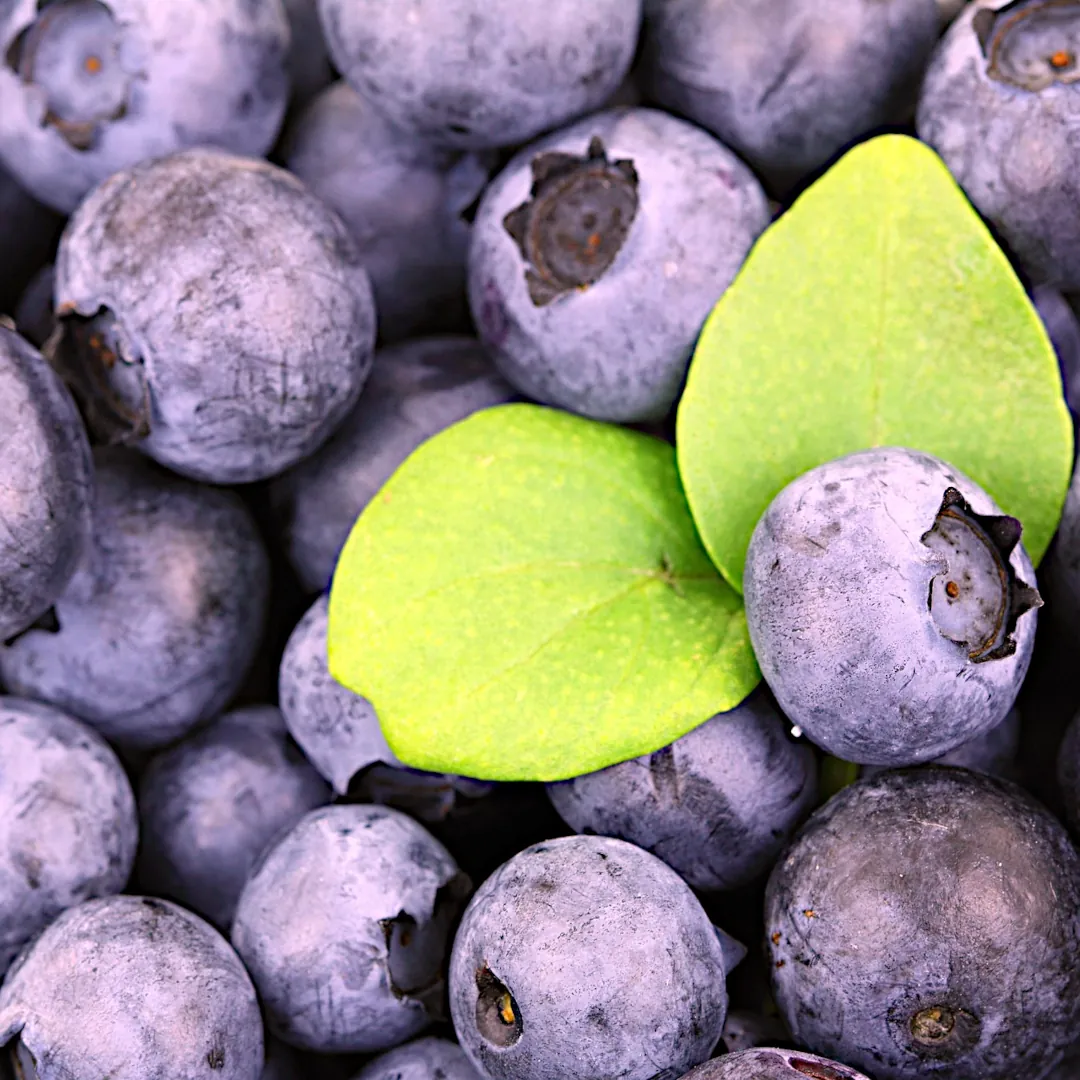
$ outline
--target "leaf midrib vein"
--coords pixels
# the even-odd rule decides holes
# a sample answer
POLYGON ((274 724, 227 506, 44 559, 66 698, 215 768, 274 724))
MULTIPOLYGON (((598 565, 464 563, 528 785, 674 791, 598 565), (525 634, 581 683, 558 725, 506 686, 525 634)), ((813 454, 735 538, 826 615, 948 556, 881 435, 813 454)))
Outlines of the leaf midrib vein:
POLYGON ((679 699, 673 703, 667 714, 669 717, 686 701, 690 698, 706 675, 714 666, 717 662, 719 657, 728 651, 734 645, 739 643, 733 640, 735 634, 736 624, 739 620, 739 612, 735 612, 727 620, 722 633, 718 635, 719 641, 708 661, 702 664, 696 675, 679 699))
POLYGON ((388 623, 399 619, 403 612, 415 605, 461 585, 497 577, 505 577, 537 571, 542 569, 552 571, 562 569, 612 571, 637 579, 633 584, 638 584, 640 579, 679 582, 702 581, 722 581, 717 572, 701 574, 688 574, 666 571, 661 566, 645 567, 633 567, 623 563, 585 562, 574 560, 540 560, 493 569, 477 573, 455 577, 428 591, 412 596, 398 604, 389 618, 378 621, 371 620, 368 625, 372 629, 385 627, 388 623))
MULTIPOLYGON (((657 526, 657 531, 678 544, 680 549, 692 551, 701 550, 700 540, 692 529, 680 530, 669 517, 664 516, 657 508, 640 499, 635 489, 623 483, 622 478, 602 469, 594 467, 587 458, 562 457, 557 453, 550 453, 546 461, 550 465, 564 464, 578 472, 587 472, 601 480, 611 493, 618 493, 628 503, 640 510, 644 516, 657 526)), ((692 526, 692 520, 685 506, 685 494, 680 489, 678 497, 684 504, 680 509, 692 526)), ((678 474, 676 469, 674 483, 678 485, 678 474)))

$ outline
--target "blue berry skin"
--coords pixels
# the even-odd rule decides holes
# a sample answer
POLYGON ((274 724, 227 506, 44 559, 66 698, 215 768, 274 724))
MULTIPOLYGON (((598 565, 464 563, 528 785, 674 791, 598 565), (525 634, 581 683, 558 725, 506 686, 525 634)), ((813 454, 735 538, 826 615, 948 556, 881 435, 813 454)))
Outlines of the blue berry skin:
POLYGON ((272 165, 200 148, 140 165, 111 177, 82 204, 64 231, 56 263, 56 303, 65 332, 54 353, 76 391, 93 434, 103 441, 130 443, 176 472, 211 483, 238 483, 266 479, 315 451, 354 406, 370 367, 375 334, 375 315, 370 284, 351 238, 341 220, 289 173, 272 165))
POLYGON ((264 1065, 259 1080, 311 1080, 311 1076, 303 1071, 307 1063, 301 1057, 299 1052, 271 1036, 264 1033, 265 1051, 264 1065))
POLYGON ((533 399, 599 419, 622 423, 662 420, 676 400, 701 326, 740 268, 754 241, 770 221, 765 193, 747 167, 707 132, 657 110, 621 107, 592 116, 519 152, 484 192, 475 220, 469 258, 469 298, 479 336, 509 383, 533 399), (573 176, 560 187, 536 179, 569 164, 573 176), (607 161, 587 161, 594 137, 607 161), (559 274, 543 273, 537 262, 559 266, 559 274), (605 175, 599 182, 590 178, 602 164, 605 175))
POLYGON ((35 0, 13 0, 0 10, 0 104, 0 159, 34 196, 63 214, 70 214, 91 189, 113 174, 138 163, 193 146, 214 146, 243 155, 262 156, 273 145, 283 118, 290 88, 285 66, 290 29, 281 0, 171 0, 166 5, 148 0, 55 0, 46 7, 35 0))
POLYGON ((304 461, 277 478, 270 485, 271 500, 289 558, 303 586, 312 594, 327 589, 341 550, 357 518, 398 467, 424 441, 482 408, 502 404, 514 397, 514 390, 498 375, 480 344, 475 339, 454 335, 418 339, 379 350, 360 401, 326 444, 304 461))
POLYGON ((293 105, 304 104, 334 81, 335 76, 323 34, 316 0, 283 0, 290 27, 290 43, 287 63, 293 105))
POLYGON ((657 1075, 676 1077, 709 1057, 720 1039, 728 1002, 723 949, 713 926, 688 885, 658 858, 624 841, 605 837, 570 836, 530 846, 507 862, 480 886, 463 917, 455 939, 450 968, 450 1005, 457 1038, 477 1069, 491 1080, 647 1080, 657 1075))
POLYGON ((1054 540, 1040 567, 1040 580, 1047 597, 1047 614, 1063 641, 1069 643, 1070 651, 1075 649, 1074 639, 1080 635, 1080 470, 1075 466, 1054 540))
POLYGON ((887 772, 849 785, 814 814, 774 869, 766 893, 766 929, 775 1001, 799 1045, 867 1071, 877 1080, 913 1080, 929 1076, 961 1080, 1003 1080, 1044 1075, 1075 1037, 1080 1016, 1080 858, 1059 821, 1015 784, 962 769, 931 766, 887 772))
POLYGON ((456 152, 435 147, 418 137, 398 129, 346 83, 341 80, 318 95, 291 124, 286 135, 283 153, 286 166, 345 220, 360 249, 362 262, 371 277, 378 312, 381 341, 387 342, 460 326, 466 320, 465 273, 470 227, 462 215, 473 204, 488 181, 494 155, 456 152))
MULTIPOLYGON (((350 799, 393 807, 430 826, 447 825, 438 832, 453 835, 460 831, 481 842, 470 827, 469 812, 476 811, 477 801, 492 793, 498 787, 495 783, 452 774, 436 773, 385 763, 375 763, 358 776, 350 787, 350 799)), ((461 857, 455 846, 455 856, 461 857)))
POLYGON ((523 5, 517 0, 443 0, 439 4, 412 3, 388 4, 380 0, 318 0, 330 54, 343 77, 395 125, 435 145, 466 149, 514 146, 603 105, 628 73, 637 43, 642 14, 642 0, 593 0, 585 5, 572 0, 551 0, 540 6, 523 5))
POLYGON ((56 327, 53 298, 55 271, 53 263, 48 263, 37 271, 26 285, 14 310, 14 319, 18 333, 38 349, 43 348, 56 327))
POLYGON ((90 539, 93 492, 93 465, 87 435, 69 392, 38 351, 18 334, 0 322, 0 572, 0 642, 23 631, 47 612, 68 584, 90 539))
POLYGON ((368 701, 337 682, 329 672, 327 654, 328 594, 322 594, 306 612, 290 636, 283 653, 279 673, 279 703, 288 731, 312 764, 340 796, 345 794, 354 775, 375 762, 400 764, 386 742, 373 707, 368 701))
POLYGON ((902 0, 884 5, 874 0, 745 0, 735 5, 724 0, 668 0, 647 9, 645 80, 652 101, 709 129, 764 177, 771 189, 781 194, 822 166, 847 144, 888 122, 898 120, 915 99, 918 84, 941 30, 941 15, 934 0, 902 0))
POLYGON ((995 727, 1012 708, 1032 656, 1039 599, 1032 565, 1019 540, 1020 530, 972 480, 928 454, 893 446, 857 452, 804 473, 778 493, 756 526, 748 550, 743 583, 749 633, 761 670, 784 713, 814 742, 836 756, 856 763, 898 766, 932 760, 995 727))
POLYGON ((443 969, 449 934, 470 886, 445 848, 414 820, 391 808, 355 804, 331 806, 312 811, 263 853, 241 894, 232 928, 232 941, 253 977, 272 1032, 291 1045, 321 1053, 386 1050, 420 1033, 436 1015, 445 987, 443 969))
POLYGON ((260 1080, 264 1054, 262 1025, 253 984, 229 942, 200 918, 165 900, 125 895, 87 901, 59 916, 17 960, 0 990, 0 1045, 9 1043, 27 1080, 243 1080, 260 1080))
POLYGON ((1080 1042, 1076 1042, 1068 1051, 1058 1066, 1047 1073, 1043 1080, 1076 1080, 1080 1075, 1080 1042))
POLYGON ((140 776, 138 796, 141 844, 137 872, 141 890, 176 901, 220 928, 228 929, 247 875, 265 846, 281 831, 292 827, 305 813, 329 802, 332 792, 289 739, 279 710, 272 706, 248 706, 225 714, 211 726, 193 734, 152 759, 140 776))
POLYGON ((355 1075, 351 1080, 485 1080, 484 1076, 475 1070, 460 1046, 448 1040, 429 1036, 418 1039, 380 1055, 370 1062, 355 1075))
POLYGON ((1074 210, 1080 197, 1080 155, 1073 135, 1080 120, 1080 92, 1074 82, 1078 70, 1074 62, 1058 72, 1050 58, 1061 49, 1072 56, 1080 23, 1080 12, 1072 6, 1030 0, 1022 6, 995 0, 978 0, 967 5, 945 35, 928 68, 915 117, 919 137, 939 154, 980 213, 988 219, 1034 281, 1068 291, 1080 288, 1080 219, 1074 210))
POLYGON ((1057 758, 1057 778, 1066 820, 1075 835, 1080 837, 1080 713, 1070 721, 1060 745, 1057 758))
POLYGON ((50 703, 90 723, 111 742, 124 749, 153 750, 181 737, 199 722, 218 715, 241 686, 260 644, 269 592, 269 562, 252 518, 237 494, 194 484, 168 473, 130 451, 117 448, 95 451, 96 487, 93 542, 55 608, 59 629, 31 629, 0 651, 0 681, 13 693, 50 703))
POLYGON ((718 714, 664 749, 570 780, 548 784, 546 790, 557 812, 576 831, 617 837, 637 845, 664 860, 697 891, 730 890, 747 884, 769 869, 791 834, 816 803, 816 758, 811 746, 787 739, 785 720, 760 691, 731 711, 718 714))
MULTIPOLYGON (((1021 715, 1019 709, 1013 708, 1000 723, 982 734, 933 760, 933 764, 957 766, 1011 780, 1018 779, 1017 761, 1021 735, 1021 715)), ((873 775, 883 770, 883 766, 862 766, 859 775, 866 776, 873 775)))
POLYGON ((684 1075, 682 1080, 807 1080, 869 1080, 864 1074, 838 1062, 803 1052, 774 1048, 752 1048, 714 1058, 696 1067, 684 1075))
POLYGON ((1047 286, 1036 286, 1032 291, 1031 299, 1049 336, 1059 362, 1066 402, 1074 418, 1080 413, 1080 323, 1069 301, 1058 291, 1047 286))
POLYGON ((722 1043, 727 1053, 732 1054, 742 1050, 760 1047, 771 1048, 782 1046, 791 1047, 790 1035, 783 1023, 777 1016, 750 1010, 729 1010, 726 1018, 722 1038, 722 1043))
POLYGON ((134 796, 120 761, 100 736, 84 725, 49 706, 0 695, 0 981, 17 952, 61 912, 89 898, 118 892, 125 887, 135 858, 138 830, 134 796))

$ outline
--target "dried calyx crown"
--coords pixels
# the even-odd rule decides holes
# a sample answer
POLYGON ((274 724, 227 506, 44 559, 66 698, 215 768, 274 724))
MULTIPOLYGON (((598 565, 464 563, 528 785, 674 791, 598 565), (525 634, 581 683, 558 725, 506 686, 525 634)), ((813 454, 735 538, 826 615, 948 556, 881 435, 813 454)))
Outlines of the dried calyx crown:
POLYGON ((1036 589, 1018 578, 1010 560, 1023 532, 1019 520, 1006 515, 984 515, 976 513, 956 487, 947 487, 933 525, 921 538, 922 543, 946 558, 946 569, 930 581, 928 607, 940 633, 965 648, 972 662, 984 662, 1011 656, 1016 652, 1015 630, 1019 617, 1044 603, 1036 589))
POLYGON ((584 157, 555 150, 539 154, 531 162, 532 180, 530 198, 505 216, 502 223, 528 265, 524 276, 532 304, 543 307, 562 295, 594 284, 610 267, 623 246, 639 208, 638 175, 631 159, 609 160, 600 137, 593 136, 584 157))
POLYGON ((85 151, 94 148, 103 125, 126 116, 132 75, 123 69, 118 54, 121 28, 108 6, 98 0, 50 0, 40 4, 36 19, 19 34, 7 49, 6 63, 25 85, 39 88, 46 98, 42 125, 53 128, 74 150, 85 151))
POLYGON ((971 23, 987 64, 987 74, 992 79, 1020 89, 1036 92, 1056 84, 1067 84, 1080 80, 1080 0, 1015 0, 999 8, 983 7, 975 12, 971 23))

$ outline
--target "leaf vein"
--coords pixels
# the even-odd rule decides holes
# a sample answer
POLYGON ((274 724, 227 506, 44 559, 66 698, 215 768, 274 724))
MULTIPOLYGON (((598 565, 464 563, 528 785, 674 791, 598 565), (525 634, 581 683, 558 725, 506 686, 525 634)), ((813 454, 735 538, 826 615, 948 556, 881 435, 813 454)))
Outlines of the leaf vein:
POLYGON ((587 562, 575 560, 539 560, 497 568, 490 568, 478 573, 455 577, 431 589, 402 600, 384 619, 376 620, 369 616, 365 621, 369 630, 383 629, 391 622, 397 621, 409 608, 461 585, 484 581, 490 578, 505 577, 539 571, 551 572, 559 569, 612 571, 639 579, 654 580, 664 580, 669 576, 680 582, 701 581, 722 581, 716 572, 704 574, 668 574, 659 565, 648 568, 630 566, 624 563, 587 562))
POLYGON ((647 578, 636 582, 603 599, 583 609, 579 610, 524 656, 504 666, 486 679, 462 692, 455 704, 457 708, 464 702, 472 699, 507 675, 529 663, 577 623, 589 618, 604 608, 625 598, 637 590, 649 585, 652 579, 647 578))
POLYGON ((723 632, 719 637, 719 641, 708 663, 702 664, 697 674, 678 701, 674 703, 669 711, 668 716, 672 715, 677 708, 691 697, 701 681, 717 662, 720 657, 733 645, 739 645, 740 641, 732 640, 737 636, 743 638, 739 624, 743 622, 741 611, 728 619, 723 632))

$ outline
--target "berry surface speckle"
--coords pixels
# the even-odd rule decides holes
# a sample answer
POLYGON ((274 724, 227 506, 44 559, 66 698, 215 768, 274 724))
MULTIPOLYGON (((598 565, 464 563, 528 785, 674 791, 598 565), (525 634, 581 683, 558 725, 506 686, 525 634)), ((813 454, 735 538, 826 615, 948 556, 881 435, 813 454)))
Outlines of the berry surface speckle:
POLYGON ((0 0, 0 1080, 1080 1080, 1080 0, 0 0))

